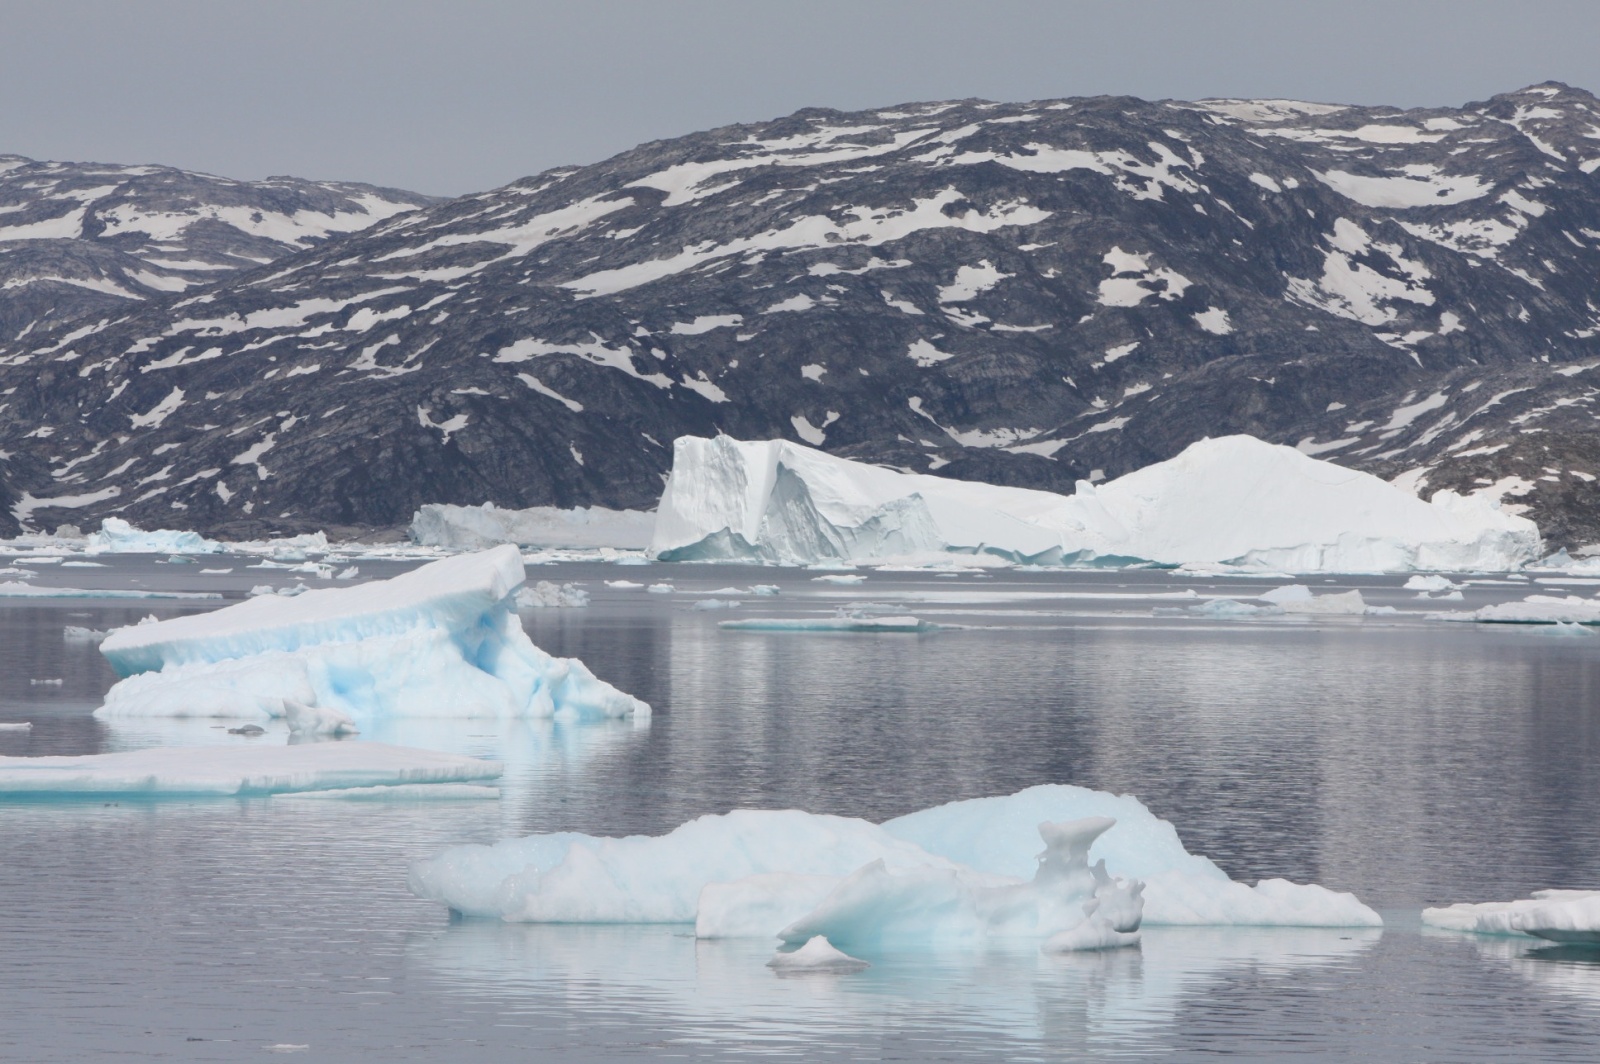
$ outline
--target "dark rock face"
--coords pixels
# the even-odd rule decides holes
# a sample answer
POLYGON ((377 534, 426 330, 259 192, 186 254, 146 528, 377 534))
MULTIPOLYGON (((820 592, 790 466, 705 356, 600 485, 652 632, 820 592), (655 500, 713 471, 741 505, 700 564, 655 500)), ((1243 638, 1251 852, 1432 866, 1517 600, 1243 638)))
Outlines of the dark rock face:
POLYGON ((250 183, 165 167, 33 161, 19 156, 0 156, 0 336, 8 340, 93 314, 116 318, 136 302, 204 286, 402 212, 438 201, 432 197, 349 182, 317 182, 284 176, 250 183))
POLYGON ((785 437, 895 467, 1058 490, 1169 457, 1201 436, 1246 432, 1422 488, 1488 489, 1527 509, 1556 546, 1600 542, 1600 436, 1594 427, 1600 348, 1600 99, 1551 83, 1454 110, 1396 110, 1263 101, 1155 102, 1105 97, 1021 105, 960 102, 847 114, 822 110, 645 145, 593 167, 555 171, 339 236, 203 291, 142 302, 112 320, 37 330, 0 348, 0 477, 12 519, 41 528, 118 513, 146 526, 184 526, 220 535, 398 526, 423 502, 651 507, 679 434, 785 437))

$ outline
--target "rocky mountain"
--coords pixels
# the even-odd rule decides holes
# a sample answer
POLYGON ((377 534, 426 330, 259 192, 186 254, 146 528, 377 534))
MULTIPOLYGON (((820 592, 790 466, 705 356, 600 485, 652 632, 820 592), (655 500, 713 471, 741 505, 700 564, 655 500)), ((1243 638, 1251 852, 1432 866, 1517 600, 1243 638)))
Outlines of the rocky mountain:
POLYGON ((557 170, 338 236, 207 289, 133 304, 109 319, 33 331, 0 347, 0 501, 15 522, 41 527, 109 515, 226 535, 395 527, 425 502, 651 507, 678 434, 783 437, 899 468, 1061 490, 1170 457, 1198 438, 1245 431, 1427 491, 1448 486, 1489 492, 1529 512, 1555 546, 1600 542, 1600 371, 1600 99, 1554 82, 1455 109, 1403 110, 1280 101, 1077 99, 1017 104, 959 101, 848 114, 822 110, 645 145, 594 166, 557 170))
POLYGON ((283 176, 249 183, 166 167, 33 161, 16 155, 0 155, 0 338, 25 340, 29 334, 88 315, 117 316, 131 303, 210 285, 326 240, 331 235, 355 231, 400 212, 436 202, 434 197, 349 182, 318 182, 283 176))

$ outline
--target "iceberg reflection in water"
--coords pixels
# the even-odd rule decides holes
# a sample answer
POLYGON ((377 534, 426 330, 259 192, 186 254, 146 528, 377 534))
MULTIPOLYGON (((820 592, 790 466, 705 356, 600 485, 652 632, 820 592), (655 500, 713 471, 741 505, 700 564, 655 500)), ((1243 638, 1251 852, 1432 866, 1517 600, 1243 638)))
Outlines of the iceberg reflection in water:
POLYGON ((1310 967, 1354 966, 1383 934, 1375 929, 1150 928, 1138 949, 1048 956, 1026 949, 968 953, 914 952, 885 954, 859 972, 781 978, 764 969, 771 944, 746 940, 701 941, 660 928, 504 924, 464 919, 439 936, 414 938, 407 951, 407 969, 437 978, 449 992, 516 999, 525 1010, 571 1014, 580 1024, 630 1011, 639 1022, 671 1028, 676 1040, 697 1044, 763 1043, 772 1051, 816 1050, 830 1040, 859 1046, 861 1037, 893 1027, 900 1035, 939 1038, 947 1055, 1016 1052, 1047 1046, 1050 1056, 1070 1057, 1075 1049, 1133 1055, 1170 1049, 1173 1026, 1183 1013, 1234 979, 1288 984, 1310 967))

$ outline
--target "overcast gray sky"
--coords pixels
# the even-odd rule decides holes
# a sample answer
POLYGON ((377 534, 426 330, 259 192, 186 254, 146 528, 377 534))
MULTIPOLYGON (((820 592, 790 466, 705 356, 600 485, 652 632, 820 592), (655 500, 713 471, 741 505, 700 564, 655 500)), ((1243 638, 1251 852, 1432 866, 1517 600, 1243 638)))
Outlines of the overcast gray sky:
POLYGON ((54 159, 166 163, 246 179, 278 174, 361 180, 443 195, 482 190, 556 165, 594 162, 637 143, 816 106, 856 109, 917 100, 980 97, 1007 101, 1105 93, 1161 98, 1258 96, 1409 106, 1456 105, 1549 78, 1600 90, 1600 0, 813 0, 787 3, 726 0, 449 0, 0 0, 0 152, 54 159))

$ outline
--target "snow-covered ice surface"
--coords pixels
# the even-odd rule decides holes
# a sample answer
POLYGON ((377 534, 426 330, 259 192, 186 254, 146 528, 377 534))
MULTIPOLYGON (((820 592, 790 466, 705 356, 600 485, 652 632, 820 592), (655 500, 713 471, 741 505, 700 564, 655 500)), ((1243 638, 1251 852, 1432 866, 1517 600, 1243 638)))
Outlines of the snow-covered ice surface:
POLYGON ((1128 934, 1141 925, 1133 880, 1144 881, 1143 920, 1155 924, 1287 926, 1381 926, 1380 917, 1350 894, 1274 879, 1250 886, 1232 881, 1213 862, 1185 851, 1171 824, 1152 815, 1137 799, 1068 786, 1037 786, 1010 796, 956 802, 883 823, 796 811, 741 810, 696 818, 664 836, 609 838, 566 832, 450 849, 412 864, 409 881, 414 892, 464 914, 520 922, 593 923, 694 923, 700 937, 778 936, 797 945, 820 933, 841 949, 877 949, 887 944, 964 945, 1019 938, 1035 944, 1096 917, 1084 904, 1095 900, 1111 915, 1109 929, 1128 934))
POLYGON ((331 742, 287 746, 173 747, 77 756, 0 757, 0 799, 84 796, 255 796, 289 792, 406 786, 414 797, 420 785, 478 783, 497 779, 503 771, 499 763, 433 751, 362 742, 331 742))
POLYGON ((788 952, 779 952, 766 965, 781 973, 820 972, 844 972, 859 971, 870 967, 870 963, 850 956, 834 947, 824 936, 817 935, 798 948, 788 952))
POLYGON ((486 503, 478 507, 427 503, 414 514, 409 535, 416 544, 459 550, 475 550, 506 543, 527 547, 542 547, 643 549, 649 545, 654 523, 654 514, 640 511, 612 510, 600 507, 505 509, 486 503))
POLYGON ((1425 925, 1452 930, 1498 935, 1526 935, 1562 943, 1600 946, 1600 890, 1549 889, 1534 892, 1530 898, 1511 902, 1465 903, 1425 909, 1421 917, 1425 925))
POLYGON ((124 679, 109 691, 97 715, 104 719, 152 716, 228 717, 261 720, 284 716, 288 701, 339 711, 361 726, 392 716, 595 719, 648 715, 650 707, 596 678, 581 661, 553 657, 536 647, 521 628, 513 606, 525 577, 518 548, 509 545, 438 561, 385 581, 311 591, 292 597, 265 595, 213 612, 118 629, 100 644, 101 652, 124 679))
POLYGON ((1600 625, 1600 599, 1582 597, 1575 595, 1561 596, 1536 594, 1528 596, 1520 601, 1493 603, 1472 611, 1449 611, 1432 614, 1434 618, 1450 621, 1471 621, 1483 623, 1553 625, 1600 625))
POLYGON ((1372 476, 1245 436, 1203 440, 1170 459, 1100 485, 1080 481, 1073 496, 904 473, 842 459, 787 441, 743 442, 727 438, 682 437, 675 442, 674 467, 659 507, 650 551, 661 560, 741 560, 783 564, 918 558, 956 553, 1038 564, 1221 564, 1293 572, 1481 571, 1514 569, 1540 556, 1540 538, 1532 522, 1502 511, 1486 499, 1441 491, 1427 502, 1372 476))

